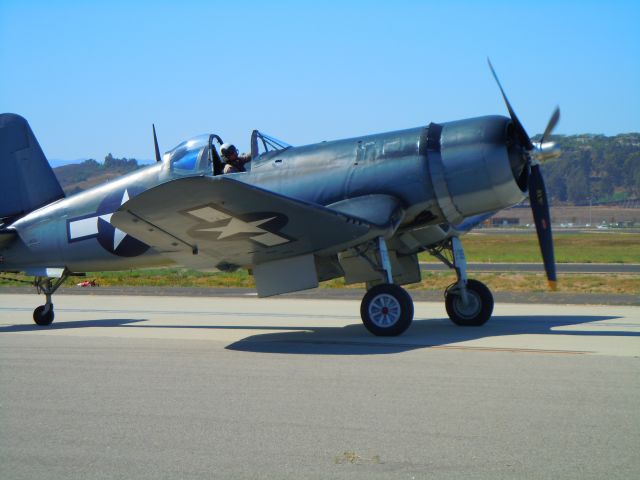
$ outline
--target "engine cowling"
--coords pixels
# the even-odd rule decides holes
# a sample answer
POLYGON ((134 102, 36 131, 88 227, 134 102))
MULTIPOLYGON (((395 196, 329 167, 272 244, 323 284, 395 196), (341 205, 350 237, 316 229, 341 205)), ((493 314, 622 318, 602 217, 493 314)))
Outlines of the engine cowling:
POLYGON ((515 141, 510 119, 502 116, 487 116, 439 124, 430 124, 428 128, 426 153, 432 183, 443 217, 450 223, 459 223, 466 217, 487 212, 495 211, 520 202, 527 191, 527 180, 528 170, 527 161, 521 146, 515 141))

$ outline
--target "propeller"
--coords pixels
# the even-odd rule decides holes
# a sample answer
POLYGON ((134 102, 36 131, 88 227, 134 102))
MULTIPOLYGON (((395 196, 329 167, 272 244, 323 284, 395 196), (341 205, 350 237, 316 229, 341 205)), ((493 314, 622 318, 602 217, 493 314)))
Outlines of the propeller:
POLYGON ((543 144, 545 139, 548 137, 555 128, 560 118, 560 112, 559 107, 556 107, 549 121, 540 141, 540 144, 543 144))
POLYGON ((157 138, 155 126, 153 123, 152 125, 154 142, 156 163, 157 162, 161 162, 161 157, 157 138))
POLYGON ((497 84, 501 92, 502 96, 510 115, 512 121, 521 144, 527 151, 533 150, 534 146, 531 141, 529 136, 514 111, 507 97, 501 84, 490 60, 491 59, 487 59, 490 69, 497 84))
POLYGON ((533 143, 514 111, 504 91, 490 60, 488 59, 489 66, 499 88, 513 124, 516 136, 519 143, 525 151, 527 165, 530 169, 528 180, 528 187, 531 207, 545 270, 549 286, 553 290, 555 290, 557 281, 548 198, 543 178, 540 169, 540 164, 549 159, 558 157, 560 153, 553 142, 543 143, 551 134, 560 119, 560 111, 557 106, 548 122, 541 139, 537 144, 533 143))

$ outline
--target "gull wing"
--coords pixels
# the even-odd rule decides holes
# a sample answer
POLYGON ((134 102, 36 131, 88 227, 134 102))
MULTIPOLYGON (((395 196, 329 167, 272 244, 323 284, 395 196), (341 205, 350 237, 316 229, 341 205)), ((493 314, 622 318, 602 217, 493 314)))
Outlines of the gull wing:
POLYGON ((227 177, 191 177, 171 181, 150 189, 131 199, 120 207, 110 220, 113 225, 180 263, 194 268, 227 270, 242 266, 249 266, 312 253, 327 254, 335 253, 385 233, 386 226, 376 225, 347 213, 294 199, 227 177))

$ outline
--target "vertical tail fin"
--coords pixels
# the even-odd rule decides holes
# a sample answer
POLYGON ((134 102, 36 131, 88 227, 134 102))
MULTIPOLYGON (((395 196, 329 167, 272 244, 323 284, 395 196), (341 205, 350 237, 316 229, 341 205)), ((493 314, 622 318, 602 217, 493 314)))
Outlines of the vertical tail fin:
POLYGON ((6 113, 0 115, 0 218, 16 218, 65 196, 63 191, 28 123, 23 117, 15 114, 6 113))

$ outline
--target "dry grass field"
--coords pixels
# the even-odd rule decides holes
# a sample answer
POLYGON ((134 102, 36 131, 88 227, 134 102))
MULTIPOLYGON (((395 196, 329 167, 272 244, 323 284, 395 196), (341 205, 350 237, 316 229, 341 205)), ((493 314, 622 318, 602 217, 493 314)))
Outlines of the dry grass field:
MULTIPOLYGON (((555 230, 554 235, 555 258, 558 263, 640 263, 640 234, 607 231, 588 233, 562 233, 555 230)), ((535 230, 531 230, 530 234, 505 234, 483 233, 480 229, 461 237, 468 262, 521 263, 539 263, 541 259, 535 230)), ((434 261, 433 257, 427 254, 421 254, 421 261, 434 261)))
MULTIPOLYGON (((212 274, 175 268, 165 269, 135 270, 116 272, 89 272, 86 279, 93 279, 101 286, 144 286, 214 288, 225 287, 254 288, 253 277, 245 270, 229 273, 212 274)), ((573 263, 640 263, 640 234, 613 232, 609 231, 595 233, 555 234, 556 258, 558 262, 573 263)), ((537 263, 541 262, 535 233, 527 234, 489 234, 480 232, 467 234, 462 239, 468 262, 492 262, 537 263)), ((559 292, 592 293, 640 294, 640 275, 565 274, 559 278, 558 287, 559 292)), ((547 282, 543 275, 535 273, 480 273, 472 276, 487 284, 494 291, 526 292, 547 290, 547 282)), ((456 280, 453 272, 423 272, 423 278, 420 283, 408 286, 409 289, 442 290, 456 280)), ((323 288, 345 288, 344 281, 340 279, 322 283, 323 288)), ((433 257, 427 254, 421 254, 421 260, 434 261, 433 257)), ((15 282, 0 279, 0 285, 15 285, 15 282)), ((78 278, 67 279, 67 285, 71 286, 78 282, 78 278)), ((346 288, 363 288, 361 283, 346 288)), ((29 280, 23 277, 16 277, 24 281, 29 280)))

